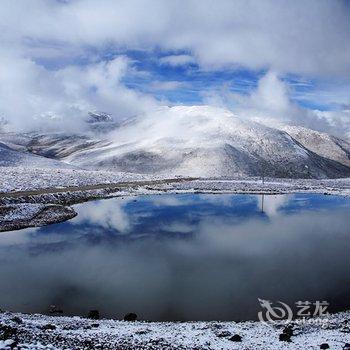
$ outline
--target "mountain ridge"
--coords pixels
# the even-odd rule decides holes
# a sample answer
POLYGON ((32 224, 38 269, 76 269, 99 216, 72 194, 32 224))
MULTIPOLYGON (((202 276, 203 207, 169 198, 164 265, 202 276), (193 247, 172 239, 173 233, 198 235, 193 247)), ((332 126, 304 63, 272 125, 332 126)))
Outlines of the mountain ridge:
POLYGON ((16 136, 22 142, 14 142, 15 137, 6 137, 0 134, 0 141, 20 150, 55 159, 76 167, 93 170, 103 170, 166 175, 213 177, 223 176, 228 177, 260 176, 302 178, 333 178, 350 176, 350 143, 330 135, 299 127, 287 126, 276 128, 239 117, 226 109, 207 106, 176 106, 162 108, 135 118, 131 121, 118 124, 112 123, 108 134, 94 133, 86 135, 59 133, 44 134, 36 133, 16 136))

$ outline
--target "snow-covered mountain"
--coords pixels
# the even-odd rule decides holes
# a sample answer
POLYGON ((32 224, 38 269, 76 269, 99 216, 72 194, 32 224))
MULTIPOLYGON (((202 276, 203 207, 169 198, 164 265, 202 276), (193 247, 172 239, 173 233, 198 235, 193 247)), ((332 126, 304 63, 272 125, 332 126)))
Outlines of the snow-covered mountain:
POLYGON ((9 148, 6 144, 0 143, 0 167, 18 167, 16 166, 35 168, 46 168, 50 169, 55 168, 73 169, 76 168, 72 165, 55 160, 31 154, 27 152, 23 152, 9 148))
POLYGON ((285 126, 281 128, 306 148, 325 158, 334 160, 338 162, 347 166, 350 166, 350 142, 341 139, 331 135, 308 129, 303 127, 297 126, 285 126))
POLYGON ((109 114, 102 112, 98 112, 94 111, 96 112, 89 112, 88 115, 89 117, 87 121, 89 123, 98 123, 105 122, 110 123, 108 122, 113 122, 113 117, 109 114))
POLYGON ((82 168, 157 174, 212 177, 224 176, 231 177, 264 175, 274 177, 327 178, 350 176, 349 143, 331 136, 302 128, 286 128, 282 130, 266 126, 246 119, 242 119, 225 109, 206 106, 176 106, 174 107, 164 107, 121 124, 110 123, 109 134, 105 134, 103 140, 100 133, 94 136, 57 134, 31 134, 23 135, 15 142, 13 136, 0 136, 0 140, 10 146, 47 157, 51 157, 82 168))

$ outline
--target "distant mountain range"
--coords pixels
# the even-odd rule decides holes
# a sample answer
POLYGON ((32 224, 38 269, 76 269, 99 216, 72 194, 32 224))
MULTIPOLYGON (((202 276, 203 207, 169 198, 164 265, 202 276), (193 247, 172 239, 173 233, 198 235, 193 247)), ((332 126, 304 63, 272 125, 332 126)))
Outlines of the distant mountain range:
POLYGON ((236 116, 228 110, 206 106, 176 106, 161 108, 154 112, 133 118, 123 123, 116 123, 110 115, 103 113, 90 113, 88 122, 91 126, 91 132, 87 135, 60 133, 28 133, 24 134, 8 133, 0 133, 0 165, 7 166, 12 163, 26 165, 29 159, 35 155, 35 161, 41 159, 46 166, 50 166, 50 161, 56 167, 59 160, 64 165, 82 168, 155 174, 208 177, 227 177, 260 176, 298 178, 333 178, 350 176, 350 142, 329 135, 301 127, 285 126, 274 128, 236 116))

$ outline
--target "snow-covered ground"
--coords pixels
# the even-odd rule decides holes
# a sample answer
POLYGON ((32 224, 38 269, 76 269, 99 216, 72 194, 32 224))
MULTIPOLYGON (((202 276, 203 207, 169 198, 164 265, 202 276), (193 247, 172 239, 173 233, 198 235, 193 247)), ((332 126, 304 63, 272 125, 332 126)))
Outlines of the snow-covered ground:
POLYGON ((320 349, 321 344, 328 344, 331 349, 350 349, 350 312, 344 312, 328 316, 326 321, 306 322, 304 324, 292 323, 293 334, 290 342, 280 341, 279 337, 286 325, 281 324, 273 326, 257 322, 167 322, 163 323, 155 322, 133 322, 110 320, 93 320, 76 317, 69 317, 19 314, 9 313, 0 313, 0 349, 14 349, 14 341, 18 342, 17 349, 123 349, 128 350, 135 349, 160 349, 195 349, 199 350, 220 349, 240 349, 269 350, 286 349, 290 350, 299 349, 320 349), (234 341, 233 335, 238 335, 242 337, 241 342, 234 341))
POLYGON ((0 206, 0 231, 8 231, 33 226, 42 226, 47 224, 61 222, 73 218, 77 214, 71 207, 55 204, 44 204, 22 203, 20 204, 13 204, 4 206, 0 206))
POLYGON ((135 183, 135 186, 131 186, 130 190, 143 182, 155 181, 154 185, 143 186, 142 193, 149 193, 151 190, 165 192, 163 191, 210 192, 241 193, 277 193, 308 192, 348 195, 350 194, 350 178, 317 180, 315 179, 288 179, 266 178, 263 184, 261 179, 256 177, 236 178, 202 178, 179 181, 166 183, 157 183, 157 181, 166 179, 173 180, 179 180, 179 177, 175 177, 170 173, 163 176, 159 176, 147 174, 118 173, 112 172, 79 170, 73 169, 55 169, 11 167, 0 167, 0 194, 18 191, 29 191, 51 189, 53 193, 58 189, 62 189, 70 187, 78 187, 100 185, 106 185, 107 189, 109 184, 128 183, 135 183))
POLYGON ((350 178, 340 179, 315 180, 313 179, 275 179, 269 178, 262 182, 262 180, 258 178, 248 178, 244 179, 201 179, 177 183, 168 185, 176 190, 187 191, 212 193, 255 193, 276 194, 305 192, 330 194, 339 195, 350 196, 350 178))
MULTIPOLYGON (((0 186, 0 192, 23 191, 52 188, 60 188, 65 187, 115 183, 129 181, 145 180, 151 176, 135 174, 116 172, 93 171, 70 169, 43 168, 29 167, 0 167, 0 175, 1 179, 0 186)), ((154 176, 150 178, 157 178, 154 176)))

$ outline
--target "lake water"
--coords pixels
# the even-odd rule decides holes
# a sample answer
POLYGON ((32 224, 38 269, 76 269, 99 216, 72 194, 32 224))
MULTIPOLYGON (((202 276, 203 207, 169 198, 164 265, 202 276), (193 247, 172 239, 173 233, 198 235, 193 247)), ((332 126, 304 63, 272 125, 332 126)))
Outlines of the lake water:
POLYGON ((350 308, 350 200, 342 197, 306 194, 270 196, 185 194, 118 198, 85 203, 74 206, 79 216, 67 222, 40 228, 28 229, 0 234, 0 308, 13 311, 46 313, 52 304, 62 309, 66 315, 86 315, 90 309, 98 309, 103 317, 122 318, 125 313, 136 312, 141 320, 237 320, 256 319, 260 306, 257 298, 284 302, 292 306, 297 301, 326 301, 330 303, 329 311, 337 311, 350 308))

